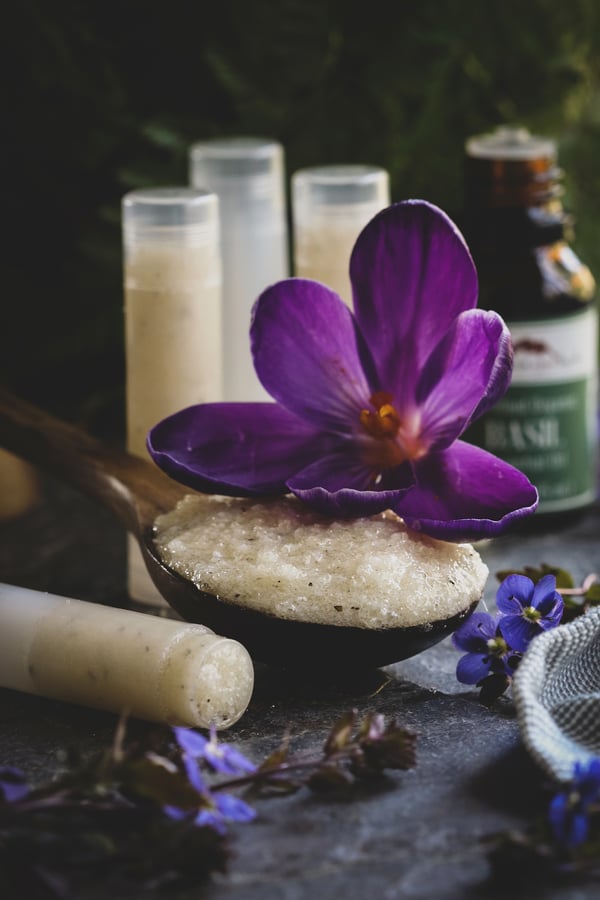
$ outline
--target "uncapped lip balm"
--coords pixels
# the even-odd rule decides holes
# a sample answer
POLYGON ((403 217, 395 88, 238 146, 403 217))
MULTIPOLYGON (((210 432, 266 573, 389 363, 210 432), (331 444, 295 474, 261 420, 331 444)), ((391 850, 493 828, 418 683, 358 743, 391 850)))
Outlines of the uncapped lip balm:
POLYGON ((214 191, 218 195, 223 274, 223 394, 226 401, 260 401, 272 399, 262 387, 255 373, 250 351, 249 331, 252 305, 265 288, 289 275, 284 159, 283 147, 277 142, 266 138, 241 136, 199 142, 190 147, 190 181, 193 186, 214 191))
POLYGON ((349 262, 354 243, 362 229, 373 216, 390 203, 388 172, 382 168, 365 165, 327 165, 298 170, 292 177, 292 207, 294 250, 294 270, 296 276, 320 281, 337 292, 347 305, 352 307, 352 293, 349 275, 349 262))
POLYGON ((207 627, 58 596, 0 583, 0 686, 50 698, 120 713, 125 712, 139 718, 172 725, 226 728, 236 722, 247 708, 253 690, 254 672, 250 655, 239 642, 216 635, 207 627))

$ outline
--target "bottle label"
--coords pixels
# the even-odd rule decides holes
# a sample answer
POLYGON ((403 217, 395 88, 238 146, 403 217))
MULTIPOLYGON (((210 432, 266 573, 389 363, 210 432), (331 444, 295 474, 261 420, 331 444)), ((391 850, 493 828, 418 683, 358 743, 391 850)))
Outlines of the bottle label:
POLYGON ((508 324, 514 347, 514 365, 511 385, 505 397, 475 425, 467 437, 524 472, 537 488, 540 496, 539 512, 549 513, 575 509, 593 502, 596 496, 597 426, 597 312, 592 308, 580 313, 546 320, 508 324))

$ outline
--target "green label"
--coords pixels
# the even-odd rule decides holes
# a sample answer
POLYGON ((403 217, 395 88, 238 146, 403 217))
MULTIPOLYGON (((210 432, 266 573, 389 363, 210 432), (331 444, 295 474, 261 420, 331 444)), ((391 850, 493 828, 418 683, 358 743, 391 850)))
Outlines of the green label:
POLYGON ((465 438, 500 457, 525 473, 538 490, 540 497, 539 511, 552 512, 586 505, 595 499, 596 460, 595 455, 595 412, 593 382, 589 379, 580 379, 569 383, 538 385, 512 385, 504 399, 468 430, 465 438))

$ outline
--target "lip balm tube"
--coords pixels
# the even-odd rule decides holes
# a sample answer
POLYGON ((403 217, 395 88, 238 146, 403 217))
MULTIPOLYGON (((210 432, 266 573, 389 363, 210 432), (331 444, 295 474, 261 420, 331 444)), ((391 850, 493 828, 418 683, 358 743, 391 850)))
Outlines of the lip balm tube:
POLYGON ((352 291, 349 276, 349 265, 352 248, 361 230, 374 215, 390 204, 388 172, 380 167, 361 165, 328 165, 299 170, 293 174, 291 181, 294 252, 294 270, 296 276, 320 281, 337 292, 347 305, 352 309, 352 291))
POLYGON ((248 706, 254 685, 253 664, 247 651, 239 642, 219 636, 204 626, 179 622, 147 614, 109 607, 0 583, 0 686, 63 701, 106 710, 119 714, 124 711, 138 718, 172 725, 227 728, 239 719, 248 706))
MULTIPOLYGON (((136 190, 124 196, 122 206, 125 310, 127 447, 129 452, 147 458, 146 437, 148 430, 161 419, 188 405, 222 400, 221 317, 221 267, 219 245, 218 199, 212 192, 176 187, 136 190)), ((129 593, 137 600, 155 606, 166 606, 146 572, 139 549, 134 539, 130 537, 128 546, 129 564, 129 593)))
POLYGON ((257 137, 236 137, 195 143, 190 149, 190 182, 193 186, 212 190, 218 195, 223 276, 223 396, 226 401, 263 401, 272 399, 259 383, 251 358, 249 334, 252 305, 266 287, 289 276, 289 271, 284 162, 283 147, 275 141, 257 137))

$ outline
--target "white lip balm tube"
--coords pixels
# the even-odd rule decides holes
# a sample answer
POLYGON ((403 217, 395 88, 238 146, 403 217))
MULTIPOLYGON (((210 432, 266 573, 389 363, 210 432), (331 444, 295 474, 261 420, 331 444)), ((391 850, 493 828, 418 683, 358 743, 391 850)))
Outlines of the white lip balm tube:
POLYGON ((239 642, 216 635, 206 627, 58 596, 0 583, 0 686, 59 700, 120 713, 125 712, 139 718, 171 725, 224 729, 236 722, 249 705, 254 683, 253 664, 247 651, 239 642))
MULTIPOLYGON (((222 400, 221 311, 221 262, 219 248, 218 198, 214 193, 182 187, 141 189, 125 194, 122 203, 126 355, 126 411, 128 451, 147 459, 146 438, 148 430, 163 418, 188 405, 222 400)), ((148 576, 135 540, 130 537, 128 546, 130 595, 140 602, 157 607, 166 606, 148 576)))
POLYGON ((388 172, 380 167, 361 165, 326 165, 296 171, 291 179, 294 250, 294 270, 296 276, 320 281, 337 292, 347 305, 352 308, 352 293, 349 275, 350 256, 357 237, 369 220, 390 203, 388 172))
POLYGON ((268 401, 272 399, 262 387, 255 373, 250 351, 249 333, 252 305, 265 288, 289 275, 284 158, 283 147, 277 142, 266 138, 241 136, 199 142, 190 147, 190 183, 196 187, 214 191, 218 195, 223 276, 223 398, 228 401, 268 401))

